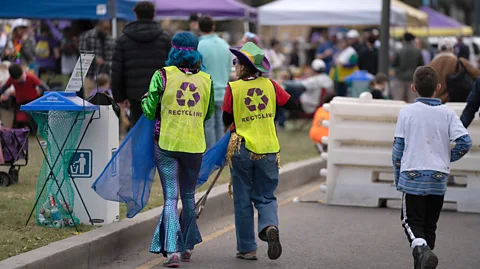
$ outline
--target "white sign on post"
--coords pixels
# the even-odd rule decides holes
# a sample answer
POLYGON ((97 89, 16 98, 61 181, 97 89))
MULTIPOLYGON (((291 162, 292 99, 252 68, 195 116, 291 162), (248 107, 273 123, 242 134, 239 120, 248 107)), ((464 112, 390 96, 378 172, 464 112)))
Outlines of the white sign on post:
POLYGON ((91 53, 82 53, 79 58, 76 64, 72 74, 65 90, 67 92, 79 92, 83 86, 83 82, 93 61, 95 57, 95 54, 91 53))

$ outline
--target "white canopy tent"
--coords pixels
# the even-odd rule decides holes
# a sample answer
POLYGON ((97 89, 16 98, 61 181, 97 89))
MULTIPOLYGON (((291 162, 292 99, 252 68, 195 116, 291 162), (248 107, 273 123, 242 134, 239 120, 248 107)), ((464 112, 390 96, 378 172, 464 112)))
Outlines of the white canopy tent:
MULTIPOLYGON (((260 25, 265 26, 300 25, 318 26, 341 25, 379 25, 381 22, 382 0, 338 0, 334 1, 330 0, 278 0, 258 8, 258 20, 260 25)), ((405 11, 392 5, 390 20, 392 25, 399 26, 405 26, 407 21, 407 15, 405 11)))

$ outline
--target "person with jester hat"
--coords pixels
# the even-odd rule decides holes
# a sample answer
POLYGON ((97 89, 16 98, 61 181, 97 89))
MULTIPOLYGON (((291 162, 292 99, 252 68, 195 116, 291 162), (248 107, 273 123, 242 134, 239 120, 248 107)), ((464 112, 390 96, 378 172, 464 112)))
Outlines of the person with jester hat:
POLYGON ((175 35, 172 40, 172 47, 165 67, 155 72, 152 78, 149 90, 142 100, 142 109, 147 119, 152 120, 158 117, 157 128, 157 140, 154 146, 154 160, 161 180, 164 198, 164 208, 153 236, 150 252, 164 255, 167 259, 163 264, 167 267, 179 267, 180 261, 189 262, 194 246, 202 241, 196 222, 195 201, 195 189, 202 162, 202 156, 206 149, 206 141, 204 133, 204 122, 210 118, 214 112, 213 91, 213 84, 209 75, 201 71, 202 61, 202 56, 197 50, 199 39, 190 32, 182 32, 175 35), (183 207, 179 221, 177 209, 178 193, 180 193, 183 207))
POLYGON ((279 237, 277 200, 274 193, 278 185, 279 173, 279 157, 280 147, 274 121, 277 106, 283 106, 288 109, 298 109, 298 105, 293 100, 288 93, 275 82, 261 75, 270 71, 270 64, 262 50, 252 42, 248 42, 240 49, 231 48, 230 50, 236 57, 233 62, 239 80, 229 83, 226 90, 223 107, 223 118, 225 126, 231 126, 231 136, 227 152, 227 158, 229 162, 232 179, 237 245, 237 259, 257 260, 256 252, 257 248, 254 229, 254 205, 258 212, 258 235, 261 240, 268 242, 268 257, 273 260, 278 259, 282 253, 282 248, 279 237))

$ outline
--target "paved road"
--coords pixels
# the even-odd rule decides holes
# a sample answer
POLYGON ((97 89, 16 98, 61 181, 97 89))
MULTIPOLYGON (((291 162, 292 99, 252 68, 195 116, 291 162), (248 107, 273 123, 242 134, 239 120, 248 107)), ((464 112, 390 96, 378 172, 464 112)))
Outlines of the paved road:
MULTIPOLYGON (((213 268, 217 269, 272 268, 304 269, 308 268, 337 269, 400 269, 413 268, 411 252, 402 229, 398 209, 340 207, 328 206, 317 203, 287 203, 284 196, 279 199, 284 201, 280 209, 280 225, 281 239, 284 251, 282 257, 276 261, 270 261, 266 254, 266 244, 259 242, 258 261, 235 260, 235 236, 232 217, 226 218, 216 223, 215 231, 212 235, 213 227, 201 227, 205 243, 196 248, 190 264, 183 263, 181 268, 213 268)), ((440 219, 436 252, 440 259, 439 269, 480 269, 480 215, 451 212, 443 212, 440 219)), ((161 258, 145 253, 136 254, 125 260, 113 264, 108 268, 135 268, 140 269, 161 268, 161 258)), ((301 197, 306 200, 322 199, 323 194, 318 191, 301 197)), ((299 192, 312 190, 312 186, 308 186, 299 192)))

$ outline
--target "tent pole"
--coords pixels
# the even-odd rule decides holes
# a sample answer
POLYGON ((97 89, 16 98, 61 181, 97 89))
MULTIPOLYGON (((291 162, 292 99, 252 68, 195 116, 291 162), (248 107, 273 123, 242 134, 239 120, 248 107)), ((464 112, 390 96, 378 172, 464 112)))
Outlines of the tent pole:
POLYGON ((250 32, 249 22, 248 19, 245 19, 244 22, 244 32, 250 32))
POLYGON ((245 10, 244 15, 244 33, 249 32, 250 32, 249 18, 249 14, 248 10, 245 10))
POLYGON ((381 45, 380 49, 379 66, 379 71, 388 74, 389 64, 389 40, 390 18, 390 14, 391 0, 383 0, 382 11, 381 27, 380 32, 381 45))
POLYGON ((116 39, 118 34, 117 31, 118 27, 117 26, 117 17, 114 17, 112 20, 112 36, 115 40, 116 39))

